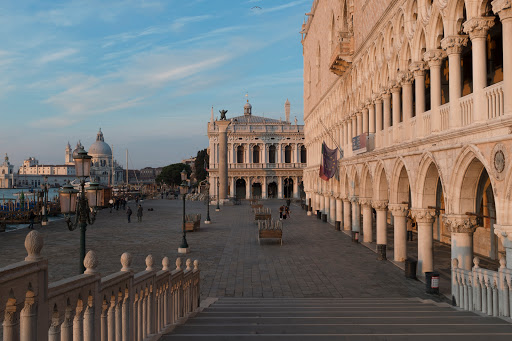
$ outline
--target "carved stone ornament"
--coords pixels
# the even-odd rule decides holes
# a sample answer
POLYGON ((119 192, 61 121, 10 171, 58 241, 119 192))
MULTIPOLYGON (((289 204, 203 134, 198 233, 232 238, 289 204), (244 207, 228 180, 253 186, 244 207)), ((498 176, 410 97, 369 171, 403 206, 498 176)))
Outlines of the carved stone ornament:
POLYGON ((414 76, 421 76, 425 74, 426 66, 425 67, 425 62, 421 61, 419 62, 414 62, 410 64, 409 69, 412 73, 413 71, 414 76))
POLYGON ((186 270, 189 271, 191 270, 191 263, 192 265, 191 259, 187 259, 186 262, 186 270))
POLYGON ((199 264, 198 260, 194 260, 193 264, 194 266, 194 271, 198 271, 199 269, 199 264))
POLYGON ((387 209, 388 203, 388 201, 384 200, 375 200, 373 201, 372 202, 372 206, 377 210, 383 210, 387 209))
POLYGON ((403 217, 407 216, 409 211, 408 206, 407 204, 389 204, 388 207, 388 209, 392 212, 393 216, 398 217, 403 217))
POLYGON ((512 10, 511 12, 512 6, 512 1, 510 0, 495 0, 493 1, 492 2, 492 8, 493 12, 499 14, 499 15, 501 19, 502 20, 511 16, 512 14, 512 10))
POLYGON ((121 272, 122 271, 130 271, 132 270, 131 266, 132 262, 132 256, 130 253, 126 252, 122 254, 120 262, 121 262, 122 266, 121 272))
POLYGON ((97 267, 99 263, 96 253, 94 251, 90 250, 86 255, 83 262, 86 269, 84 273, 87 274, 93 274, 98 273, 97 271, 97 267))
POLYGON ((42 249, 44 244, 42 235, 37 231, 34 230, 27 234, 25 241, 25 247, 28 255, 25 259, 25 261, 38 261, 43 259, 40 253, 42 249))
POLYGON ((170 262, 168 257, 164 257, 162 261, 162 270, 169 270, 169 268, 170 262))
POLYGON ((454 233, 472 233, 476 230, 477 226, 476 218, 471 216, 465 215, 445 214, 442 216, 446 228, 449 232, 454 233))
POLYGON ((430 50, 425 53, 423 57, 425 61, 429 64, 430 67, 441 66, 443 60, 446 56, 446 52, 444 50, 440 49, 433 49, 435 50, 430 50))
POLYGON ((491 154, 491 163, 493 166, 493 172, 495 176, 498 180, 503 180, 504 178, 504 171, 506 167, 506 159, 507 151, 505 145, 499 143, 494 146, 494 147, 491 154))
POLYGON ((180 257, 179 256, 176 260, 176 270, 181 270, 181 267, 182 261, 180 257))
POLYGON ((464 32, 470 35, 470 39, 479 38, 487 38, 487 33, 490 28, 494 26, 494 17, 476 17, 467 21, 463 24, 463 28, 464 32))
POLYGON ((401 72, 399 76, 400 83, 403 84, 412 84, 414 80, 414 77, 412 73, 410 72, 401 72))
POLYGON ((145 260, 146 266, 146 271, 153 271, 153 258, 151 254, 147 256, 145 260))
POLYGON ((359 198, 359 203, 364 206, 370 206, 372 205, 372 201, 371 198, 361 197, 363 198, 359 198))
POLYGON ((435 211, 430 209, 414 209, 412 212, 413 216, 419 224, 420 223, 433 223, 435 219, 435 211))
POLYGON ((445 50, 448 55, 453 54, 461 54, 463 47, 467 45, 469 39, 467 35, 456 35, 452 36, 449 36, 441 40, 441 47, 445 50))

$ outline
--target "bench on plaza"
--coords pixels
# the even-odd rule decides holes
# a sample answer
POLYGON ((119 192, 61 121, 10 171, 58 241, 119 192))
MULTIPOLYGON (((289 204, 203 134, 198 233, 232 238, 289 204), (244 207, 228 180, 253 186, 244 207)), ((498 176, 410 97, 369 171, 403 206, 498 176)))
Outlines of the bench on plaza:
POLYGON ((256 221, 265 220, 270 220, 271 218, 271 210, 270 208, 260 207, 254 209, 255 219, 256 221))
POLYGON ((254 209, 263 208, 263 204, 252 204, 251 207, 251 208, 254 212, 256 210, 254 209))
POLYGON ((188 232, 192 232, 200 229, 201 214, 187 214, 185 218, 185 230, 188 232))
POLYGON ((258 221, 258 241, 261 245, 261 239, 280 239, 280 245, 282 245, 282 221, 266 220, 258 221))

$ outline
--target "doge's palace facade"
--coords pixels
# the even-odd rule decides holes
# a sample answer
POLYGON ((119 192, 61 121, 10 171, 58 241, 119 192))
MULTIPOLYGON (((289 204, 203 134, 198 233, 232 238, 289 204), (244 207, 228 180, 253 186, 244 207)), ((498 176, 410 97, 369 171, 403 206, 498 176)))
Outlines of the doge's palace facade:
POLYGON ((302 29, 304 68, 304 113, 306 144, 308 155, 304 178, 306 195, 311 207, 327 215, 332 223, 339 222, 342 227, 366 242, 376 242, 380 255, 385 259, 386 246, 393 245, 394 260, 401 263, 406 259, 406 222, 409 214, 416 220, 418 236, 418 275, 434 270, 433 240, 438 240, 451 245, 455 268, 472 270, 474 254, 494 261, 503 257, 502 265, 512 269, 512 8, 510 0, 315 0, 302 29), (332 149, 335 145, 333 138, 344 151, 344 158, 339 161, 339 175, 326 182, 318 177, 321 158, 321 145, 324 140, 332 149), (394 240, 388 240, 387 228, 394 228, 394 240), (354 138, 367 142, 365 149, 355 142, 354 138), (376 219, 376 231, 371 230, 376 219))

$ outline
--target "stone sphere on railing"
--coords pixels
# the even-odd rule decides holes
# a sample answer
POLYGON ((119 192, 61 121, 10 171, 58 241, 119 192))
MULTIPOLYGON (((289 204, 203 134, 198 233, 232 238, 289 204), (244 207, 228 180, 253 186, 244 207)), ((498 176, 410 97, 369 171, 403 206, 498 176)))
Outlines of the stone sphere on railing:
POLYGON ((452 268, 454 268, 454 269, 458 268, 458 260, 457 258, 453 258, 452 261, 452 268))
POLYGON ((162 270, 169 270, 169 268, 170 262, 168 257, 164 257, 162 261, 162 270))
POLYGON ((181 270, 181 267, 182 261, 180 257, 179 256, 176 260, 176 270, 181 270))
POLYGON ((194 263, 194 269, 195 271, 199 270, 198 265, 199 264, 198 260, 194 260, 193 265, 194 263))
POLYGON ((99 263, 96 253, 94 251, 90 250, 86 255, 84 259, 84 265, 86 269, 85 274, 94 274, 98 273, 97 271, 97 267, 99 263))
POLYGON ((473 260, 474 266, 475 268, 479 268, 479 266, 480 260, 478 256, 475 256, 473 260))
POLYGON ((34 230, 27 234, 25 241, 25 247, 28 255, 25 259, 25 261, 38 261, 42 259, 40 253, 43 247, 44 243, 42 235, 37 231, 34 230))
POLYGON ((146 266, 146 271, 153 271, 153 258, 151 254, 147 256, 145 260, 146 266))
POLYGON ((186 270, 189 271, 191 270, 191 259, 187 259, 186 262, 186 270))
POLYGON ((126 252, 122 254, 121 259, 122 268, 121 271, 123 271, 127 272, 132 270, 131 266, 132 262, 132 257, 130 253, 126 252))

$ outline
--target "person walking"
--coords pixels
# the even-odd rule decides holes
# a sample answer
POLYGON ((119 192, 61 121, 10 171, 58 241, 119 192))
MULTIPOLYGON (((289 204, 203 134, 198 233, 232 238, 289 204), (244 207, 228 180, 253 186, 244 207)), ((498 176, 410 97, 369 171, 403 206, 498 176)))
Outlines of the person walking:
POLYGON ((109 209, 110 209, 109 213, 112 213, 113 206, 114 202, 113 199, 110 199, 109 202, 109 209))
POLYGON ((283 218, 284 208, 285 210, 284 206, 282 206, 279 208, 280 220, 284 219, 283 218))
POLYGON ((34 223, 35 215, 33 211, 31 209, 29 216, 29 221, 30 223, 28 227, 30 229, 34 229, 34 223))
POLYGON ((142 222, 143 210, 142 206, 140 205, 139 205, 137 210, 137 214, 138 222, 142 222))
POLYGON ((291 213, 289 206, 288 205, 285 209, 285 216, 289 218, 291 217, 290 213, 291 213))
POLYGON ((130 207, 129 206, 126 212, 128 223, 130 223, 130 219, 132 214, 132 211, 130 207))

